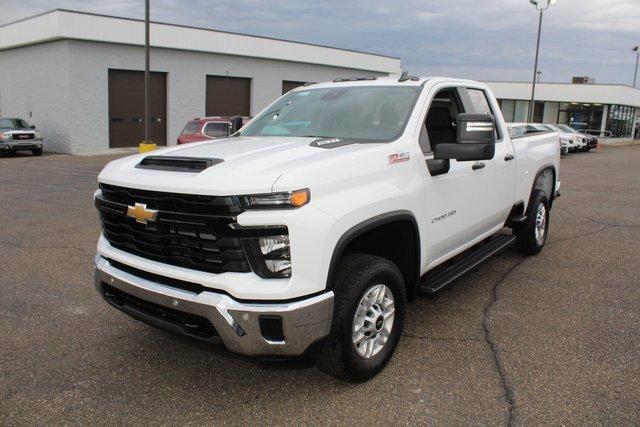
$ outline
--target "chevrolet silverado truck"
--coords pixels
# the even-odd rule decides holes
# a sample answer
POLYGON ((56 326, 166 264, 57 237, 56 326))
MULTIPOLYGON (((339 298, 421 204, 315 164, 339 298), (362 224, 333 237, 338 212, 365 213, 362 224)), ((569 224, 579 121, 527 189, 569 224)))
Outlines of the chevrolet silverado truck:
POLYGON ((513 243, 518 251, 532 255, 541 251, 547 238, 550 210, 560 188, 558 136, 552 132, 510 138, 496 99, 487 85, 466 79, 410 77, 405 73, 399 78, 342 79, 298 88, 281 97, 229 138, 174 147, 115 160, 102 169, 94 199, 103 226, 94 262, 96 289, 109 304, 140 321, 204 341, 221 341, 232 352, 259 357, 278 358, 314 356, 320 369, 337 378, 361 383, 380 372, 391 358, 402 335, 407 301, 419 295, 436 293, 492 255, 513 243))

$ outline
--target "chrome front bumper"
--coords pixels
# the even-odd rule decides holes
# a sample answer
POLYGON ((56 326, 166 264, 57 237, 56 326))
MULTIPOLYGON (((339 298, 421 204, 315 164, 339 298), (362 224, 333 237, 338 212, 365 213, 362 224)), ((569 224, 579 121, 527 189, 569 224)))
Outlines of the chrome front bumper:
POLYGON ((245 355, 256 356, 299 356, 313 343, 327 336, 330 330, 333 311, 333 292, 328 292, 299 301, 279 303, 242 303, 227 295, 209 291, 194 293, 141 278, 112 266, 106 258, 96 255, 94 262, 95 286, 99 293, 113 306, 139 320, 176 332, 183 330, 179 325, 172 324, 158 317, 136 311, 135 307, 125 305, 119 306, 111 301, 105 293, 105 287, 111 287, 146 302, 207 319, 215 329, 223 343, 230 351, 245 355), (259 322, 260 316, 281 317, 284 340, 270 341, 263 336, 259 322))
POLYGON ((42 148, 42 140, 36 140, 14 141, 8 140, 6 141, 0 141, 0 152, 13 151, 23 151, 29 150, 38 149, 42 148))

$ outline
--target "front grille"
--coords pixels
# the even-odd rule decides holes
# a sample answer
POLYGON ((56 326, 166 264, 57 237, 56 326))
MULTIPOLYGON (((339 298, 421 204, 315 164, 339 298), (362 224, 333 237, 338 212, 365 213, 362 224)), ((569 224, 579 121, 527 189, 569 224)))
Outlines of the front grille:
POLYGON ((34 133, 12 133, 12 139, 15 140, 33 140, 35 137, 34 133))
POLYGON ((188 195, 132 189, 103 184, 99 184, 103 195, 96 197, 96 206, 100 213, 104 235, 111 245, 121 250, 149 259, 169 264, 212 273, 233 272, 247 272, 251 270, 239 238, 229 226, 242 211, 235 197, 188 195), (158 210, 156 219, 145 224, 138 222, 134 218, 127 216, 128 207, 135 206, 138 203, 146 204, 146 209, 158 210))
POLYGON ((195 315, 178 310, 170 308, 144 300, 120 290, 107 284, 102 283, 104 298, 111 304, 120 309, 127 307, 131 310, 133 315, 140 313, 153 318, 173 325, 179 328, 187 335, 206 340, 219 336, 219 334, 209 320, 201 316, 195 315))

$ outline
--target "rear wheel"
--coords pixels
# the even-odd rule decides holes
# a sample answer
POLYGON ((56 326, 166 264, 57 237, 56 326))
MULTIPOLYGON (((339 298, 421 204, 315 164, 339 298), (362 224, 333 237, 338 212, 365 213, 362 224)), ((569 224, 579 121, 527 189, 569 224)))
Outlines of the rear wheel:
POLYGON ((546 241, 549 223, 549 201, 547 196, 543 190, 535 189, 533 193, 526 213, 527 217, 526 222, 513 229, 516 236, 516 249, 522 253, 531 255, 539 253, 542 249, 546 241))
POLYGON ((335 298, 334 303, 334 314, 331 331, 327 343, 318 360, 318 367, 326 373, 337 378, 353 382, 363 382, 374 376, 384 368, 392 356, 399 341, 403 329, 406 298, 403 278, 397 267, 387 259, 363 254, 354 254, 342 259, 334 285, 335 298))

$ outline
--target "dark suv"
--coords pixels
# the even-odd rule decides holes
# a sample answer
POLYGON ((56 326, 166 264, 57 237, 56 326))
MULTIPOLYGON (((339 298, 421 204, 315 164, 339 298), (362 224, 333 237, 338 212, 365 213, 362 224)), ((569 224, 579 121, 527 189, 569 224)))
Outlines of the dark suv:
POLYGON ((41 156, 43 149, 43 134, 39 131, 35 130, 35 126, 29 125, 25 120, 18 118, 0 118, 0 152, 7 153, 14 153, 18 151, 31 151, 36 156, 41 156))

